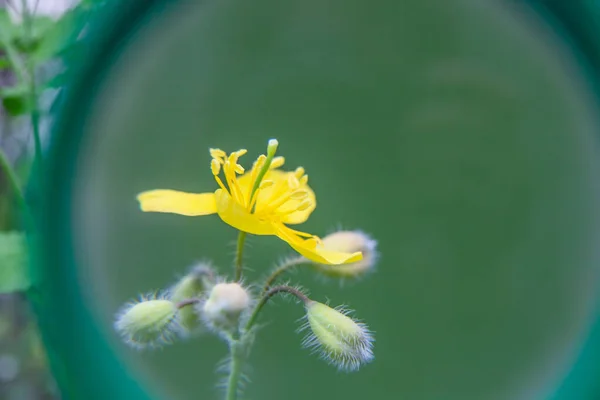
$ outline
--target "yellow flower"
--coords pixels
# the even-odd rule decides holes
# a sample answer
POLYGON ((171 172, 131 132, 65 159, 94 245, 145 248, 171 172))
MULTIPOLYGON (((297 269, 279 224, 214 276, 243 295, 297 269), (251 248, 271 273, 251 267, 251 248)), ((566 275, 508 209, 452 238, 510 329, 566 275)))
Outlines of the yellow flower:
POLYGON ((248 151, 244 149, 228 154, 219 149, 210 149, 212 173, 219 187, 214 193, 189 193, 171 190, 153 190, 141 193, 138 197, 142 211, 172 213, 189 216, 201 216, 217 213, 224 222, 241 231, 256 235, 275 235, 289 244, 292 248, 305 257, 317 263, 334 265, 355 262, 362 259, 362 252, 346 253, 326 249, 317 236, 291 229, 285 225, 299 224, 306 221, 316 206, 315 194, 308 185, 308 177, 301 166, 292 172, 278 169, 284 164, 284 157, 273 157, 278 144, 276 140, 270 140, 267 155, 260 155, 248 173, 237 161, 248 151), (225 181, 220 178, 222 172, 225 181))

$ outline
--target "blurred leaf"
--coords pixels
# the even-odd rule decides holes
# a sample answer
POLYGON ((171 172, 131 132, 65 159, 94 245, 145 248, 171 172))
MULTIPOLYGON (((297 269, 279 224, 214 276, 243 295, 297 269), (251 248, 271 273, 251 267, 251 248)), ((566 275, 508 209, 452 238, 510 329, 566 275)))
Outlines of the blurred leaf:
POLYGON ((53 21, 51 25, 46 28, 42 36, 36 36, 34 33, 34 38, 37 42, 31 53, 31 57, 38 62, 46 61, 54 58, 60 55, 66 49, 73 45, 76 37, 72 37, 75 30, 75 21, 77 14, 77 8, 68 11, 64 14, 57 21, 53 21))
POLYGON ((4 56, 0 56, 0 70, 7 69, 11 67, 11 65, 8 59, 4 56))
POLYGON ((23 85, 22 85, 0 89, 0 97, 2 97, 2 104, 7 113, 12 116, 17 116, 26 114, 32 110, 32 104, 29 91, 27 87, 23 85))
POLYGON ((0 293, 7 293, 26 290, 30 287, 30 280, 26 270, 26 254, 25 238, 24 234, 20 232, 0 232, 0 293))
POLYGON ((2 29, 5 36, 6 34, 6 39, 10 41, 14 40, 16 37, 20 36, 20 27, 13 22, 6 8, 0 8, 0 26, 2 29))

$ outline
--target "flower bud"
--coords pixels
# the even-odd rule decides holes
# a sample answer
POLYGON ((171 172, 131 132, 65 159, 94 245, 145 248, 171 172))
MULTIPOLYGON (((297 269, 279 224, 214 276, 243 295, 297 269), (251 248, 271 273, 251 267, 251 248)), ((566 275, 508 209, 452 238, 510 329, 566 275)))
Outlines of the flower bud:
MULTIPOLYGON (((176 303, 195 298, 199 298, 202 294, 211 284, 214 273, 210 266, 201 263, 191 269, 191 271, 174 285, 171 290, 171 300, 176 303)), ((201 322, 197 313, 194 307, 186 307, 180 309, 179 313, 180 325, 184 335, 197 329, 201 326, 201 322)))
POLYGON ((219 283, 213 287, 208 298, 201 306, 201 312, 208 325, 219 331, 231 332, 235 330, 239 327, 240 319, 241 315, 250 308, 251 303, 251 299, 247 291, 239 283, 219 283))
POLYGON ((339 370, 350 371, 358 370, 360 366, 374 359, 372 348, 374 339, 365 324, 355 321, 349 317, 347 312, 339 309, 334 309, 324 304, 313 301, 309 301, 306 305, 308 325, 311 331, 304 341, 305 346, 316 349, 321 353, 321 357, 330 364, 336 366, 339 370))
POLYGON ((321 245, 325 248, 336 251, 348 253, 362 252, 363 256, 361 260, 347 264, 335 265, 314 264, 314 268, 319 272, 330 277, 341 278, 357 278, 373 270, 378 259, 377 242, 368 235, 360 231, 337 231, 323 238, 321 245))
POLYGON ((126 305, 122 311, 118 314, 115 323, 115 328, 119 332, 126 343, 136 348, 155 347, 171 342, 178 328, 178 310, 176 304, 169 300, 158 298, 146 299, 142 298, 140 302, 133 303, 126 305))

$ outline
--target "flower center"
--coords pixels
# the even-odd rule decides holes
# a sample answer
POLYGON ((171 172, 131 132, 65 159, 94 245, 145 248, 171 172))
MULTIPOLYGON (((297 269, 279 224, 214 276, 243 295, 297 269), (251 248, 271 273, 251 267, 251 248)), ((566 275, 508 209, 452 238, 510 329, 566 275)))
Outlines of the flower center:
POLYGON ((239 204, 262 219, 275 219, 280 221, 290 214, 302 211, 314 206, 314 199, 310 196, 307 188, 308 178, 303 167, 298 168, 293 172, 269 176, 269 170, 274 170, 282 166, 285 161, 283 157, 277 157, 260 155, 254 163, 250 172, 245 174, 245 169, 238 163, 239 158, 248 152, 244 149, 228 154, 219 149, 210 149, 211 161, 211 170, 216 181, 222 190, 226 192, 239 204), (222 171, 224 179, 220 177, 222 171))

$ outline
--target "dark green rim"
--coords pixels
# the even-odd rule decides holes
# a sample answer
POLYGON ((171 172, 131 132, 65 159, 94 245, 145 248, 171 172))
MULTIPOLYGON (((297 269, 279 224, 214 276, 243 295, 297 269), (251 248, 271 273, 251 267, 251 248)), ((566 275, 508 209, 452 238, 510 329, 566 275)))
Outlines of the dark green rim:
MULTIPOLYGON (((83 303, 85 288, 80 287, 73 253, 70 203, 79 152, 83 141, 88 112, 110 66, 133 32, 144 22, 176 3, 162 0, 128 0, 114 5, 93 23, 89 34, 93 44, 85 60, 80 63, 79 73, 67 95, 52 136, 43 202, 39 216, 41 224, 41 240, 37 243, 32 273, 39 284, 29 292, 48 351, 51 366, 65 399, 147 399, 151 398, 131 376, 101 333, 97 322, 83 303)), ((600 5, 595 13, 590 13, 591 5, 561 0, 530 0, 529 4, 546 19, 571 48, 598 93, 597 77, 600 70, 600 42, 596 33, 600 33, 600 5)), ((600 320, 598 320, 576 365, 552 398, 557 399, 591 399, 595 378, 600 375, 600 320)))

